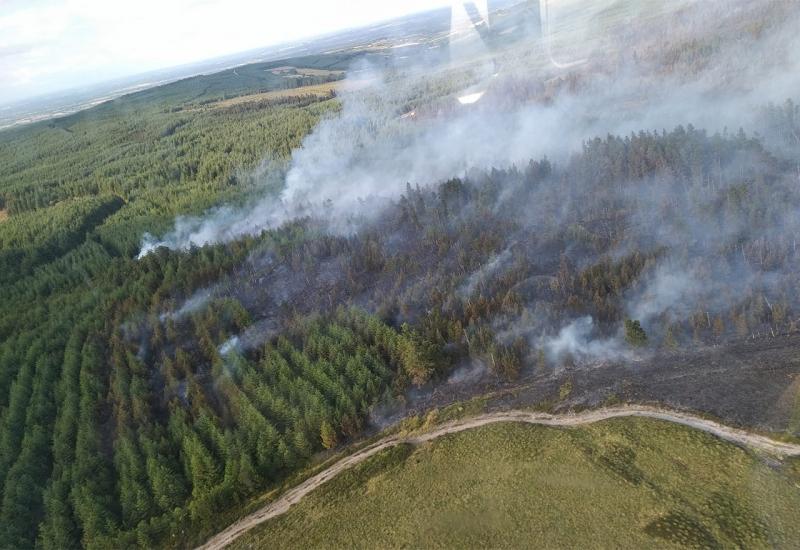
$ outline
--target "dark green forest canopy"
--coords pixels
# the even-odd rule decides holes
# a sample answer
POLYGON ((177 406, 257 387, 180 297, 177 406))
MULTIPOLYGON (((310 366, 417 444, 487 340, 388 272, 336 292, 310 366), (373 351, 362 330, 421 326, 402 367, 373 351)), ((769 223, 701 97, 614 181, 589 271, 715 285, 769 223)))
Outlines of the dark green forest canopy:
MULTIPOLYGON (((191 427, 197 419, 173 417, 156 391, 163 382, 150 372, 134 373, 136 359, 125 347, 111 344, 138 315, 146 315, 156 294, 207 284, 243 260, 251 243, 243 242, 227 249, 194 253, 171 263, 167 270, 182 281, 162 287, 166 275, 133 261, 143 230, 168 226, 177 214, 198 213, 217 203, 241 200, 254 186, 248 175, 267 157, 270 170, 280 173, 290 154, 323 116, 338 109, 335 98, 296 94, 249 104, 247 109, 231 109, 217 103, 222 99, 286 86, 274 76, 231 88, 224 76, 197 78, 120 99, 83 113, 0 133, 0 348, 0 482, 3 486, 0 514, 0 547, 28 547, 37 543, 60 548, 97 545, 148 520, 184 507, 196 487, 188 484, 181 464, 171 462, 183 454, 180 421, 191 427), (147 444, 138 431, 140 421, 154 429, 147 444), (132 428, 116 423, 142 415, 132 428), (149 480, 159 478, 159 488, 154 493, 149 480)), ((384 365, 375 365, 357 381, 376 393, 385 382, 384 365)), ((203 447, 216 477, 222 455, 211 455, 211 441, 188 443, 203 447)), ((218 423, 223 410, 212 403, 203 406, 209 422, 218 423)), ((292 80, 295 87, 341 77, 332 75, 292 80)), ((306 68, 322 63, 334 69, 346 60, 300 60, 306 68)), ((336 403, 352 416, 362 404, 351 400, 336 403)), ((315 393, 316 402, 330 412, 308 411, 313 415, 334 415, 333 408, 315 393)), ((252 66, 242 72, 271 75, 270 66, 252 66)), ((153 531, 166 536, 171 520, 162 520, 153 531)), ((274 428, 284 433, 296 419, 286 418, 274 428)), ((270 457, 273 476, 287 468, 270 457)), ((298 405, 288 396, 284 410, 298 405)), ((189 356, 173 349, 174 355, 187 361, 189 356)))
MULTIPOLYGON (((447 376, 454 365, 476 360, 501 377, 513 378, 536 361, 544 347, 538 338, 586 315, 595 320, 599 333, 611 337, 623 327, 633 300, 666 262, 723 281, 749 276, 720 301, 700 292, 692 311, 663 311, 641 321, 649 346, 688 346, 749 337, 754 331, 793 331, 798 314, 798 253, 791 233, 777 231, 799 204, 795 165, 772 153, 776 143, 790 148, 800 120, 794 103, 766 109, 763 139, 737 135, 710 135, 693 128, 589 140, 573 158, 558 165, 541 158, 522 167, 479 171, 426 188, 411 186, 375 220, 348 237, 329 233, 319 220, 305 219, 235 242, 175 253, 164 249, 135 261, 143 231, 165 232, 177 215, 199 213, 219 203, 241 204, 254 193, 277 192, 289 157, 320 119, 340 109, 336 97, 307 95, 226 105, 225 99, 270 90, 285 83, 261 78, 270 67, 255 66, 244 88, 221 77, 205 76, 137 94, 76 115, 0 133, 0 487, 0 547, 70 547, 177 546, 191 543, 219 527, 220 514, 297 472, 317 452, 360 435, 375 404, 447 376), (251 176, 264 161, 273 179, 265 182, 251 176)), ((294 65, 335 69, 347 60, 305 59, 294 65)))

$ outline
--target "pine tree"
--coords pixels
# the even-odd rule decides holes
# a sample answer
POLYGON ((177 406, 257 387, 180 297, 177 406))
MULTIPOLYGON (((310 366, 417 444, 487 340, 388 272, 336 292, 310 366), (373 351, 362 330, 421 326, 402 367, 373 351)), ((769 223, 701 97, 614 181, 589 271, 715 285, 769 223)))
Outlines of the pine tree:
POLYGON ((648 340, 647 335, 641 325, 640 321, 627 319, 625 322, 625 339, 632 347, 642 347, 646 345, 648 340))
POLYGON ((336 431, 333 427, 328 421, 324 421, 321 425, 320 431, 320 435, 322 444, 325 449, 331 449, 336 447, 338 443, 336 431))

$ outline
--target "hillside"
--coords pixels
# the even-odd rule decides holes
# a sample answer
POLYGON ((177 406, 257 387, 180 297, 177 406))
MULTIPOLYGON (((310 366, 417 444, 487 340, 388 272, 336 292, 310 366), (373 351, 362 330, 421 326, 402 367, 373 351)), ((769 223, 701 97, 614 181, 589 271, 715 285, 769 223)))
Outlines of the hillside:
MULTIPOLYGON (((192 77, 131 94, 77 113, 0 132, 0 548, 186 548, 220 531, 260 496, 287 486, 322 459, 430 409, 479 396, 495 410, 535 407, 555 412, 620 403, 661 403, 790 440, 800 438, 800 250, 800 140, 798 3, 788 0, 677 2, 602 0, 581 11, 542 12, 537 2, 501 3, 485 17, 467 5, 448 32, 448 10, 320 41, 313 52, 192 77)), ((639 502, 640 516, 596 519, 645 545, 677 524, 695 542, 798 541, 784 520, 794 507, 792 463, 772 471, 756 457, 686 430, 636 421, 570 431, 499 426, 480 430, 492 447, 466 433, 393 461, 396 489, 375 480, 377 508, 424 484, 431 498, 414 510, 421 513, 471 479, 506 480, 475 504, 476 515, 502 499, 534 512, 545 504, 581 513, 577 500, 530 502, 531 494, 513 493, 512 471, 531 484, 554 475, 594 476, 612 503, 639 502), (445 468, 444 461, 461 452, 507 465, 507 471, 469 467, 439 484, 422 482, 445 468), (748 495, 736 473, 752 472, 762 492, 748 495), (549 462, 511 460, 529 451, 551 457, 549 462), (637 481, 617 479, 633 460, 637 481), (415 455, 431 469, 414 478, 415 455), (679 479, 677 463, 696 477, 679 479), (684 445, 682 457, 665 450, 684 445)), ((352 536, 321 521, 318 530, 291 530, 304 512, 300 509, 266 528, 299 545, 352 536)), ((326 517, 337 507, 356 518, 367 501, 338 499, 327 488, 303 506, 326 517)), ((412 515, 385 508, 405 530, 395 539, 379 539, 380 517, 363 540, 413 544, 412 515)), ((505 530, 507 518, 488 515, 487 533, 505 530)), ((554 545, 583 542, 554 527, 554 545)), ((502 540, 510 546, 535 532, 519 531, 502 540)), ((446 544, 444 522, 428 534, 446 544)), ((487 542, 465 531, 463 544, 487 542)))

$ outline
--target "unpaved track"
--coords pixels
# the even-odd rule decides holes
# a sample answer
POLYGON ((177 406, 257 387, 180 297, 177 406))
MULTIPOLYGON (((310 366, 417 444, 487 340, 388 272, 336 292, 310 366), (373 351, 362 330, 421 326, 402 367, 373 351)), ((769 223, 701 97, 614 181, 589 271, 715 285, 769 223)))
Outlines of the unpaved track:
POLYGON ((205 543, 199 550, 214 550, 223 548, 252 528, 268 520, 281 515, 311 492, 340 473, 351 468, 384 450, 402 444, 418 445, 438 438, 444 435, 456 433, 491 424, 505 422, 516 422, 557 427, 569 427, 590 424, 619 417, 646 417, 684 425, 713 435, 729 442, 781 457, 800 456, 800 445, 779 442, 764 436, 750 433, 690 414, 643 406, 623 406, 596 410, 578 414, 555 415, 525 411, 514 411, 490 413, 441 425, 428 433, 408 436, 390 436, 345 458, 290 490, 268 505, 238 521, 205 543))

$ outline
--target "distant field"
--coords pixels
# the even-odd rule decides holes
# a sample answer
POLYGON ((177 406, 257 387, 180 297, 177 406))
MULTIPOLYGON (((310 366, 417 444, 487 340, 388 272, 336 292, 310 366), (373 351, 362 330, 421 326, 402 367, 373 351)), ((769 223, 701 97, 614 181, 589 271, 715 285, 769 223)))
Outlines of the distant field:
POLYGON ((800 463, 774 464, 706 434, 683 427, 646 419, 620 419, 579 429, 568 430, 511 424, 494 425, 447 437, 417 449, 410 447, 395 448, 330 481, 282 516, 259 527, 233 544, 235 548, 474 547, 749 547, 798 547, 800 532, 796 511, 800 508, 800 463))
POLYGON ((299 76, 318 76, 322 77, 335 76, 344 76, 344 71, 321 69, 296 67, 292 66, 282 66, 272 69, 268 69, 272 74, 286 77, 299 76))
POLYGON ((242 96, 229 99, 211 104, 215 108, 223 108, 235 105, 255 102, 267 100, 281 99, 290 97, 311 96, 323 97, 341 88, 343 81, 306 86, 296 88, 275 90, 267 92, 242 96))

